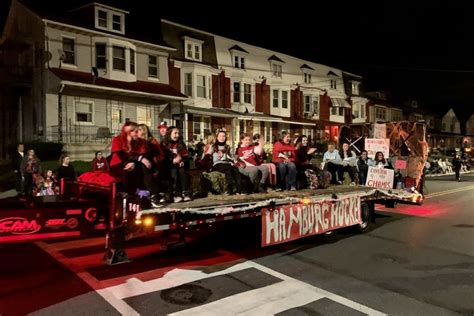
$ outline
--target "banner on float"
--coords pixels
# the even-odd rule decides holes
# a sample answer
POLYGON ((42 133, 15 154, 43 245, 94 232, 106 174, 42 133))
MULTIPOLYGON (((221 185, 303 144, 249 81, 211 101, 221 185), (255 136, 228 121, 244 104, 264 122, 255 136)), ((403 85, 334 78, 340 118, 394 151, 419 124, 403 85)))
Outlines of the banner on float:
POLYGON ((366 182, 366 186, 377 188, 388 189, 392 189, 394 180, 394 170, 377 167, 369 167, 366 182))
POLYGON ((369 158, 374 159, 377 152, 381 152, 384 154, 384 158, 389 158, 390 143, 390 139, 384 139, 366 138, 365 141, 365 150, 367 150, 369 158))
POLYGON ((338 199, 325 199, 318 201, 313 201, 308 204, 297 204, 276 206, 274 210, 270 209, 262 209, 262 247, 283 243, 309 236, 323 233, 329 231, 362 223, 361 216, 360 196, 356 195, 349 195, 347 196, 342 196, 338 199))

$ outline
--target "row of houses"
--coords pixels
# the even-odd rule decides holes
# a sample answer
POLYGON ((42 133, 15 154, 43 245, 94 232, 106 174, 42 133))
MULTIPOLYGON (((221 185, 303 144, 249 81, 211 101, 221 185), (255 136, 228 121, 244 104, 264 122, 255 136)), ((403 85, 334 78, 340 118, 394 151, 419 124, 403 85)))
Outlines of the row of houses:
MULTIPOLYGON (((129 120, 147 124, 154 130, 161 120, 182 127, 185 140, 199 139, 221 127, 231 131, 230 141, 236 143, 241 132, 260 133, 269 142, 274 141, 281 130, 308 135, 314 140, 337 140, 340 126, 346 124, 407 119, 412 120, 425 120, 433 131, 430 135, 433 146, 456 146, 461 133, 460 124, 452 110, 442 115, 421 110, 415 101, 395 107, 383 92, 365 93, 361 77, 346 71, 245 43, 166 20, 143 22, 134 10, 94 2, 53 9, 35 1, 10 0, 3 23, 0 21, 0 67, 6 71, 0 71, 1 141, 0 156, 5 158, 8 146, 21 141, 43 140, 63 142, 79 155, 82 147, 90 155, 92 149, 102 149, 125 121, 129 120)), ((464 134, 474 135, 474 117, 469 117, 464 134)))

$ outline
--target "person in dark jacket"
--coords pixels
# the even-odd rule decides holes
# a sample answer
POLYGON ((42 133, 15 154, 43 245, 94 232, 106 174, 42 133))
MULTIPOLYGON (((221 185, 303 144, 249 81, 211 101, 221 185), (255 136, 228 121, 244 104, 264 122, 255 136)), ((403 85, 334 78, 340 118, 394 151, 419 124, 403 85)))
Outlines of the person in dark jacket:
POLYGON ((361 185, 365 185, 367 177, 369 165, 368 152, 365 150, 363 150, 360 156, 357 161, 358 172, 359 180, 359 184, 361 185))
POLYGON ((63 154, 60 158, 60 165, 57 171, 57 177, 58 181, 61 181, 61 179, 66 179, 75 180, 76 176, 74 168, 70 163, 70 159, 69 155, 65 154, 63 154))
POLYGON ((452 163, 456 178, 457 181, 461 181, 460 175, 460 171, 462 167, 462 162, 461 158, 459 154, 456 154, 452 161, 452 163))
POLYGON ((24 144, 19 143, 17 147, 17 150, 13 153, 12 158, 12 165, 15 175, 15 187, 16 191, 20 194, 24 194, 24 178, 22 175, 21 165, 25 155, 24 150, 24 144))

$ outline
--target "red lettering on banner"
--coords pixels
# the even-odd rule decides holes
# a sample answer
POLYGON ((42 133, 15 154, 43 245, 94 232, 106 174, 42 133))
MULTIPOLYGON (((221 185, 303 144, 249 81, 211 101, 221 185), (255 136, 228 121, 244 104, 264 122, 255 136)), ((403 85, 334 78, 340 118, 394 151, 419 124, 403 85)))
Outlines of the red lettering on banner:
POLYGON ((272 212, 267 209, 262 209, 262 246, 267 246, 286 242, 308 236, 313 235, 340 228, 352 226, 361 223, 360 202, 360 197, 355 195, 351 195, 335 200, 323 200, 314 202, 310 204, 288 205, 279 206, 272 212))
POLYGON ((25 218, 19 217, 11 217, 0 220, 0 233, 24 234, 31 234, 36 232, 40 230, 41 226, 34 220, 29 221, 25 218))

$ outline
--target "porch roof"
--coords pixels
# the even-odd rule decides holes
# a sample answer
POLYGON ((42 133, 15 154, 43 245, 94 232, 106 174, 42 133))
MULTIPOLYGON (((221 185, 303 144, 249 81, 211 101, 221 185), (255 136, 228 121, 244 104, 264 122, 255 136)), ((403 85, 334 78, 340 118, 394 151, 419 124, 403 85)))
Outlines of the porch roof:
POLYGON ((94 80, 94 76, 90 73, 57 68, 53 68, 49 71, 60 79, 62 84, 90 89, 114 91, 131 95, 138 95, 168 100, 183 101, 187 99, 187 97, 169 85, 166 84, 143 81, 128 82, 103 78, 99 77, 94 80))

